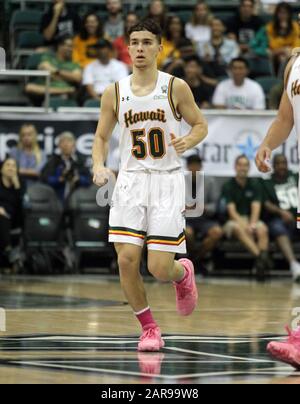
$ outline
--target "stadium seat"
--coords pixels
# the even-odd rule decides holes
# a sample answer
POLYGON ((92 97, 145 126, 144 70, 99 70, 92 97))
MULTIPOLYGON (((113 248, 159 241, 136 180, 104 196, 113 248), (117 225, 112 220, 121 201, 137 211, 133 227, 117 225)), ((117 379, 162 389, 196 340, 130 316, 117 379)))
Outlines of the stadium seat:
POLYGON ((31 70, 37 70, 41 60, 42 54, 43 53, 32 53, 28 58, 26 62, 26 69, 31 70))
POLYGON ((13 60, 13 67, 16 68, 19 62, 19 58, 15 56, 15 50, 17 46, 19 36, 20 36, 23 31, 35 31, 38 33, 40 24, 42 17, 43 13, 41 11, 30 9, 26 9, 24 10, 16 10, 13 14, 10 24, 9 28, 10 44, 10 50, 13 60))
POLYGON ((25 95, 23 91, 23 86, 24 85, 19 82, 11 83, 0 82, 0 105, 3 106, 28 106, 31 104, 30 103, 28 99, 25 95))
POLYGON ((268 96, 269 96, 271 89, 276 85, 281 83, 282 81, 276 77, 270 76, 272 77, 257 77, 256 80, 262 87, 267 97, 268 96))
POLYGON ((43 35, 36 31, 24 31, 20 33, 20 34, 17 41, 17 48, 24 49, 34 49, 44 44, 44 40, 43 35))
POLYGON ((75 100, 71 99, 66 99, 59 97, 50 97, 50 108, 57 110, 58 108, 65 107, 78 107, 78 103, 75 100))
POLYGON ((269 58, 259 57, 252 59, 249 60, 250 66, 250 71, 251 77, 256 78, 256 77, 265 76, 274 76, 274 74, 272 64, 269 58))
POLYGON ((24 246, 26 255, 29 259, 29 266, 33 272, 39 272, 52 273, 53 269, 52 265, 54 258, 64 262, 64 256, 63 252, 64 248, 64 236, 62 230, 63 208, 54 190, 49 186, 42 184, 35 184, 29 188, 27 192, 24 213, 24 246))
POLYGON ((89 99, 85 101, 84 106, 86 108, 100 108, 101 103, 100 102, 99 100, 93 99, 89 99))
POLYGON ((96 196, 99 188, 93 185, 89 188, 79 189, 73 193, 70 199, 68 208, 71 218, 71 234, 73 246, 76 255, 77 267, 79 271, 82 254, 85 252, 98 252, 106 257, 111 256, 113 252, 108 242, 108 230, 109 206, 105 207, 98 206, 96 202, 96 196))

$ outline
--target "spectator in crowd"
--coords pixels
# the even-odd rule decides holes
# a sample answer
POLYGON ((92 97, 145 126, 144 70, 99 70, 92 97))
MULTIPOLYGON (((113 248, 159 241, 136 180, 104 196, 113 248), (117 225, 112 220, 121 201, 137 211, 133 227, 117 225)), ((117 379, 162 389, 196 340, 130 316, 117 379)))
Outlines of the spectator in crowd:
POLYGON ((281 75, 293 48, 300 46, 300 29, 296 21, 293 21, 293 12, 291 6, 287 3, 279 3, 276 8, 273 20, 260 30, 258 32, 251 44, 253 51, 256 55, 265 57, 269 55, 272 57, 274 64, 274 68, 275 72, 281 75))
POLYGON ((242 58, 236 58, 231 63, 230 67, 232 78, 221 82, 216 89, 213 98, 213 106, 218 109, 238 109, 243 110, 247 109, 258 110, 264 110, 266 106, 265 94, 261 86, 256 82, 248 78, 249 70, 249 65, 247 60, 242 58))
POLYGON ((113 58, 113 45, 107 40, 103 39, 93 46, 97 52, 97 60, 86 67, 83 76, 83 84, 86 88, 89 97, 96 99, 100 99, 107 86, 122 79, 128 75, 128 67, 123 63, 113 58))
POLYGON ((192 41, 198 48, 202 46, 204 42, 205 43, 210 42, 211 38, 211 25, 213 17, 206 2, 202 0, 200 0, 195 7, 191 20, 191 21, 186 24, 185 29, 186 37, 192 41))
POLYGON ((147 17, 148 18, 152 19, 160 25, 163 31, 165 31, 167 24, 168 17, 167 16, 167 9, 164 2, 161 0, 151 0, 150 5, 149 3, 149 8, 148 12, 147 17))
POLYGON ((295 281, 300 281, 300 265, 295 256, 293 249, 292 242, 295 238, 297 231, 297 227, 298 189, 298 184, 299 176, 289 171, 286 156, 278 154, 274 157, 273 164, 274 171, 270 179, 262 181, 264 206, 268 216, 268 222, 270 236, 275 239, 284 256, 289 263, 291 272, 295 281))
POLYGON ((236 41, 232 39, 228 39, 225 35, 225 27, 222 21, 219 19, 213 18, 211 26, 212 27, 211 40, 201 45, 197 48, 199 56, 205 63, 209 64, 210 68, 214 71, 214 75, 217 77, 222 77, 227 76, 227 68, 230 63, 234 58, 238 57, 240 52, 239 47, 236 41))
POLYGON ((55 45, 59 38, 68 36, 73 37, 80 29, 81 21, 78 15, 74 12, 72 8, 66 5, 64 0, 53 0, 53 3, 50 7, 47 13, 43 16, 40 27, 40 31, 43 35, 45 40, 45 44, 51 46, 55 45))
POLYGON ((200 60, 197 56, 192 56, 185 58, 184 71, 184 79, 189 85, 193 93, 196 102, 200 108, 211 108, 211 101, 213 94, 214 90, 214 86, 210 85, 210 80, 206 78, 203 71, 203 67, 200 60))
POLYGON ((38 143, 38 135, 37 130, 35 126, 31 124, 25 124, 21 126, 19 134, 19 141, 17 147, 13 148, 10 153, 10 157, 14 159, 17 163, 19 170, 19 174, 22 179, 26 182, 27 187, 38 180, 42 169, 46 161, 46 157, 44 153, 41 149, 38 143))
POLYGON ((227 30, 228 36, 235 40, 239 43, 241 55, 248 56, 251 52, 250 44, 259 30, 264 24, 262 19, 259 16, 255 15, 255 0, 240 0, 240 4, 238 14, 227 21, 227 30))
MULTIPOLYGON (((51 83, 49 91, 51 95, 55 95, 74 96, 79 85, 82 79, 82 72, 80 66, 72 61, 73 43, 73 39, 70 37, 64 37, 58 41, 56 54, 46 53, 42 55, 40 63, 38 67, 39 70, 45 70, 51 72, 51 83)), ((25 89, 27 93, 33 97, 38 98, 40 103, 44 98, 46 91, 45 78, 41 78, 28 84, 25 89)))
POLYGON ((262 207, 262 195, 261 188, 256 180, 248 178, 250 167, 250 160, 245 156, 239 156, 235 163, 236 177, 225 183, 222 192, 222 204, 226 206, 229 221, 225 224, 224 231, 226 235, 229 239, 235 238, 239 240, 256 259, 257 278, 261 280, 264 278, 266 270, 270 268, 270 264, 268 252, 269 248, 269 239, 268 228, 260 219, 262 207))
MULTIPOLYGON (((194 187, 196 187, 196 199, 203 208, 203 192, 204 194, 204 213, 201 217, 193 218, 187 218, 186 234, 188 251, 189 255, 193 258, 193 261, 198 263, 198 259, 203 260, 214 250, 223 236, 223 230, 215 219, 217 211, 217 206, 219 199, 219 193, 214 180, 210 177, 206 177, 204 183, 196 180, 197 173, 201 172, 203 168, 202 159, 197 155, 192 155, 187 158, 187 168, 190 173, 192 173, 192 182, 194 187)), ((195 199, 191 197, 193 196, 188 194, 187 203, 188 203, 187 210, 193 207, 195 199), (190 196, 191 201, 188 200, 190 196)))
POLYGON ((162 43, 163 47, 162 51, 159 54, 157 59, 158 67, 162 67, 172 59, 176 59, 179 58, 180 54, 178 49, 178 45, 184 36, 184 26, 182 22, 179 17, 173 15, 168 18, 165 34, 162 39, 162 43))
POLYGON ((17 258, 12 247, 11 231, 22 227, 23 221, 22 210, 23 190, 18 174, 17 162, 11 158, 7 158, 2 164, 0 170, 0 257, 4 260, 6 265, 13 265, 17 258))
POLYGON ((136 13, 132 12, 128 12, 126 16, 125 21, 125 28, 123 36, 118 37, 113 43, 113 45, 116 51, 118 60, 124 63, 131 68, 132 64, 132 61, 128 51, 129 41, 129 37, 128 33, 129 29, 138 23, 139 19, 139 18, 136 13))
POLYGON ((48 161, 43 170, 41 175, 42 181, 51 186, 56 192, 61 201, 66 201, 77 187, 88 187, 91 183, 91 178, 90 173, 83 160, 76 152, 76 144, 74 135, 69 132, 63 132, 59 137, 59 141, 58 145, 60 150, 60 155, 56 154, 48 161))
POLYGON ((108 13, 108 18, 105 24, 104 23, 104 28, 105 36, 111 40, 113 41, 114 40, 118 37, 122 36, 124 31, 124 23, 122 11, 122 1, 120 0, 107 0, 106 2, 106 6, 108 13))
POLYGON ((99 16, 94 13, 88 13, 84 18, 82 23, 81 32, 74 38, 73 47, 73 61, 81 66, 81 68, 85 68, 88 64, 94 61, 96 57, 91 51, 90 46, 95 44, 104 37, 103 28, 102 23, 99 16))

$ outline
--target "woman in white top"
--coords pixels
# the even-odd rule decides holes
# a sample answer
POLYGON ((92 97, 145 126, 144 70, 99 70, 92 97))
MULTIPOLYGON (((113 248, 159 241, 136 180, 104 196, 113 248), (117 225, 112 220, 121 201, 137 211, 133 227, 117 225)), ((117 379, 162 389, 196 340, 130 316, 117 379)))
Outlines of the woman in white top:
POLYGON ((186 37, 198 45, 202 43, 209 42, 211 38, 211 24, 213 17, 211 13, 207 4, 202 0, 200 0, 195 7, 191 20, 191 22, 187 23, 185 29, 186 33, 186 37))

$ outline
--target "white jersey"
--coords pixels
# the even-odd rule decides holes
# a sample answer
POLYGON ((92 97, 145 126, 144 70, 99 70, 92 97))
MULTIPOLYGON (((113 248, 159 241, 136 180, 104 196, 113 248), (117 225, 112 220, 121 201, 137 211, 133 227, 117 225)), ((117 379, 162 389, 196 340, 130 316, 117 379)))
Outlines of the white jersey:
POLYGON ((117 102, 116 111, 121 133, 119 142, 120 156, 120 170, 135 171, 153 170, 158 171, 166 171, 178 169, 182 167, 181 160, 178 156, 173 146, 169 146, 171 139, 171 134, 175 134, 177 137, 181 135, 181 117, 175 107, 172 97, 172 93, 174 77, 163 72, 159 71, 157 83, 155 90, 149 95, 141 97, 134 95, 131 89, 132 74, 115 84, 117 102))
MULTIPOLYGON (((294 119, 295 127, 298 139, 300 139, 300 82, 300 55, 295 61, 291 69, 288 81, 287 89, 287 93, 293 108, 294 119)), ((300 141, 298 151, 300 158, 300 141)))

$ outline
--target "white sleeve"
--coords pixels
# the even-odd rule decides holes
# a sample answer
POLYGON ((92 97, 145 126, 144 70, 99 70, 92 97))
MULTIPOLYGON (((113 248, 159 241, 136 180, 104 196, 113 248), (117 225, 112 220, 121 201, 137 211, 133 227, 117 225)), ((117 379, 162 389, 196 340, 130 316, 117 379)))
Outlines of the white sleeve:
POLYGON ((212 103, 215 106, 226 106, 226 89, 224 83, 225 85, 224 81, 223 83, 221 82, 216 88, 213 96, 212 103))
POLYGON ((90 63, 84 70, 83 75, 83 85, 93 85, 94 83, 93 75, 92 73, 93 67, 90 63))
POLYGON ((257 89, 254 95, 255 95, 254 99, 255 99, 254 105, 254 109, 259 110, 265 110, 266 108, 266 98, 264 92, 262 88, 258 83, 257 85, 257 89))

